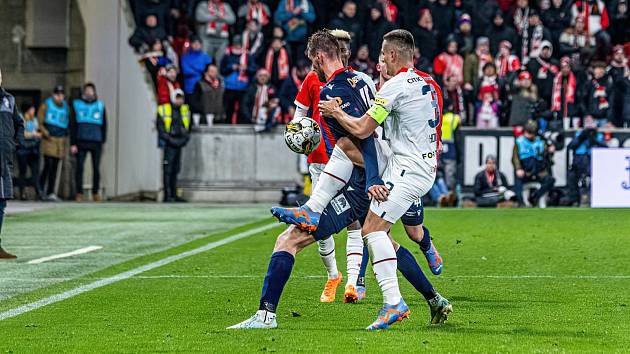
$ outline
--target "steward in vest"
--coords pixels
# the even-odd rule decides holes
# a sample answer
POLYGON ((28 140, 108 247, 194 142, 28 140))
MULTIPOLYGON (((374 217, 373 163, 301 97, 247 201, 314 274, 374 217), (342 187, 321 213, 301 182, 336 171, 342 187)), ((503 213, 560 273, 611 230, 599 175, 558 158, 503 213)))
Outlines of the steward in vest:
POLYGON ((102 147, 106 140, 107 130, 106 110, 103 102, 97 99, 96 90, 94 83, 86 83, 83 88, 82 97, 74 100, 72 104, 72 114, 70 125, 71 152, 77 156, 77 167, 75 173, 75 184, 77 192, 75 198, 76 201, 83 201, 83 176, 85 160, 89 152, 91 156, 93 172, 92 175, 92 197, 95 202, 102 201, 99 193, 100 181, 100 162, 102 151, 102 147))
POLYGON ((39 126, 42 136, 41 148, 44 159, 44 168, 40 177, 40 187, 46 191, 48 201, 56 201, 60 200, 55 193, 55 186, 58 166, 60 161, 66 154, 67 137, 69 129, 70 108, 65 100, 64 86, 59 85, 54 88, 52 96, 45 100, 41 105, 38 112, 39 126))
MULTIPOLYGON (((2 75, 0 71, 0 169, 0 181, 1 185, 0 190, 0 231, 3 222, 4 212, 7 204, 7 200, 13 198, 12 171, 12 164, 14 153, 16 148, 16 144, 22 144, 24 127, 23 120, 18 112, 16 105, 15 98, 2 88, 2 75)), ((15 256, 3 250, 0 244, 0 259, 15 259, 15 256)))
POLYGON ((185 200, 176 195, 177 180, 177 176, 180 170, 182 148, 188 143, 190 136, 191 113, 188 105, 184 104, 184 94, 182 90, 176 89, 173 93, 172 103, 163 104, 158 106, 157 120, 157 124, 159 143, 159 147, 164 149, 163 168, 164 202, 185 202, 185 200))
POLYGON ((461 121, 461 117, 453 112, 453 106, 452 101, 445 99, 444 102, 445 112, 442 117, 442 126, 441 130, 442 150, 440 156, 440 162, 444 170, 445 181, 449 189, 454 190, 456 182, 457 162, 459 158, 457 146, 458 144, 459 128, 461 121))
POLYGON ((553 188, 555 180, 550 174, 550 156, 555 150, 554 145, 548 145, 537 135, 538 127, 535 121, 531 120, 526 123, 524 135, 519 136, 516 140, 512 160, 515 172, 515 192, 520 206, 523 206, 522 192, 524 183, 535 181, 541 183, 541 188, 530 194, 529 201, 532 206, 538 205, 538 200, 553 188))

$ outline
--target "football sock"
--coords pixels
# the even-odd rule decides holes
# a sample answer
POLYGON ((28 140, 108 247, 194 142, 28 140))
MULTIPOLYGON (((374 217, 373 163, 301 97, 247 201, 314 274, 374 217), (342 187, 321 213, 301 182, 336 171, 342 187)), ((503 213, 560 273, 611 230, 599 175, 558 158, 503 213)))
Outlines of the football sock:
POLYGON ((385 304, 396 305, 401 302, 401 298, 396 271, 397 267, 397 258, 391 241, 385 231, 377 231, 366 235, 366 241, 372 261, 372 267, 379 285, 383 294, 383 300, 385 304))
POLYGON ((361 263, 361 267, 359 273, 359 277, 357 282, 357 286, 365 286, 365 276, 367 268, 369 261, 369 252, 367 246, 363 246, 363 257, 361 263))
POLYGON ((318 241, 319 251, 320 256, 323 262, 328 274, 328 279, 333 279, 338 277, 338 270, 336 262, 335 249, 335 245, 334 238, 331 236, 326 239, 318 241))
POLYGON ((431 239, 429 229, 427 228, 423 225, 422 227, 424 236, 423 235, 423 239, 419 242, 418 243, 422 251, 425 252, 430 249, 431 243, 431 239))
POLYGON ((332 154, 325 168, 322 172, 310 198, 305 204, 308 207, 313 211, 321 214, 325 208, 338 192, 344 187, 351 176, 354 166, 352 162, 342 150, 336 146, 333 150, 332 154))
POLYGON ((364 249, 363 240, 361 236, 361 230, 348 230, 348 235, 346 247, 347 263, 347 285, 352 285, 356 287, 361 267, 363 266, 362 262, 364 249))
POLYGON ((294 256, 289 253, 284 251, 272 253, 264 281, 262 291, 259 310, 263 310, 275 313, 282 291, 290 276, 295 260, 294 256))
POLYGON ((402 246, 400 246, 396 253, 398 260, 398 269, 402 274, 414 287, 418 291, 423 295, 426 300, 430 300, 436 296, 436 293, 433 287, 422 271, 415 258, 411 253, 411 252, 402 246))

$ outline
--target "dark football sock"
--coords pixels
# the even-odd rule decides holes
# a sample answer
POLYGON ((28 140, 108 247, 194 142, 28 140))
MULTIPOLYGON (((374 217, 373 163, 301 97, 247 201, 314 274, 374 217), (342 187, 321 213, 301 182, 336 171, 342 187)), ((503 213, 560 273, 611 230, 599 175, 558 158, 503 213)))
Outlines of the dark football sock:
POLYGON ((422 226, 424 234, 423 239, 419 242, 418 243, 422 251, 425 252, 430 249, 431 243, 431 238, 429 229, 424 226, 422 226))
POLYGON ((402 246, 401 245, 396 253, 398 260, 398 269, 409 282, 423 295, 425 299, 429 300, 435 297, 436 293, 433 287, 422 271, 415 258, 407 249, 402 246))
POLYGON ((357 283, 357 286, 361 286, 365 287, 365 277, 367 266, 369 262, 369 252, 367 246, 364 246, 363 251, 363 258, 362 258, 360 270, 357 283))
POLYGON ((260 302, 259 310, 264 310, 275 313, 282 292, 291 274, 295 259, 290 253, 283 251, 272 253, 268 267, 267 273, 264 280, 260 302))

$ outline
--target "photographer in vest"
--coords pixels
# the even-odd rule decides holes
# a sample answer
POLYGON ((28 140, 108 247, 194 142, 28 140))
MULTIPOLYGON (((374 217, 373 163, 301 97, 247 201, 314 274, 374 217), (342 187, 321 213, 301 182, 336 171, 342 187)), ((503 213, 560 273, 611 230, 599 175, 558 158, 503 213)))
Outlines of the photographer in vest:
POLYGON ((85 160, 89 152, 92 160, 93 177, 92 188, 92 197, 95 202, 100 202, 101 198, 99 193, 100 173, 100 161, 103 144, 105 143, 107 131, 106 111, 104 103, 97 99, 96 90, 94 83, 86 83, 83 88, 82 97, 74 100, 72 104, 72 115, 70 123, 70 135, 71 145, 70 150, 77 158, 77 164, 75 174, 76 195, 75 200, 79 202, 84 200, 83 193, 83 176, 85 160))
POLYGON ((157 124, 159 143, 159 147, 164 149, 163 165, 164 202, 186 202, 183 198, 178 197, 176 193, 177 181, 177 175, 180 171, 181 155, 182 148, 188 143, 190 137, 191 113, 188 105, 184 104, 184 92, 180 89, 175 89, 170 103, 163 104, 158 106, 157 120, 157 124))
MULTIPOLYGON (((24 125, 23 120, 17 109, 15 99, 12 95, 6 92, 2 87, 2 74, 0 71, 0 187, 0 230, 1 230, 5 209, 7 204, 7 200, 13 198, 12 169, 12 163, 15 150, 17 145, 23 144, 23 137, 24 125)), ((3 250, 0 244, 0 259, 15 259, 15 256, 3 250)))
POLYGON ((528 200, 532 206, 537 205, 540 198, 550 191, 555 183, 555 179, 550 175, 550 156, 555 151, 555 147, 546 143, 538 134, 538 126, 535 121, 529 120, 526 124, 524 130, 524 134, 518 137, 515 142, 512 160, 515 172, 515 183, 514 187, 518 202, 520 207, 524 205, 522 195, 524 183, 536 181, 540 183, 541 187, 529 196, 528 200))
POLYGON ((44 167, 40 179, 40 187, 45 190, 48 201, 60 201, 55 192, 55 187, 58 169, 59 161, 64 158, 66 151, 67 138, 69 130, 70 109, 65 99, 65 92, 63 86, 59 85, 54 88, 52 96, 46 99, 41 105, 38 112, 39 128, 42 135, 41 149, 44 157, 44 167))

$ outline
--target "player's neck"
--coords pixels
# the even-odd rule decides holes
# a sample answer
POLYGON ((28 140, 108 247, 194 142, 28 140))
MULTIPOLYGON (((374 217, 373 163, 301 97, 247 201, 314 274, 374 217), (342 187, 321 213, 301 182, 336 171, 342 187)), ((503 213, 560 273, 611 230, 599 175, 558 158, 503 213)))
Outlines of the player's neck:
POLYGON ((322 67, 324 73, 326 77, 326 81, 330 80, 332 75, 337 71, 345 67, 341 61, 342 60, 336 59, 338 60, 332 60, 325 63, 322 67))
POLYGON ((404 62, 398 65, 396 65, 394 66, 395 72, 394 70, 394 75, 396 75, 404 69, 414 68, 413 60, 408 62, 404 62))

